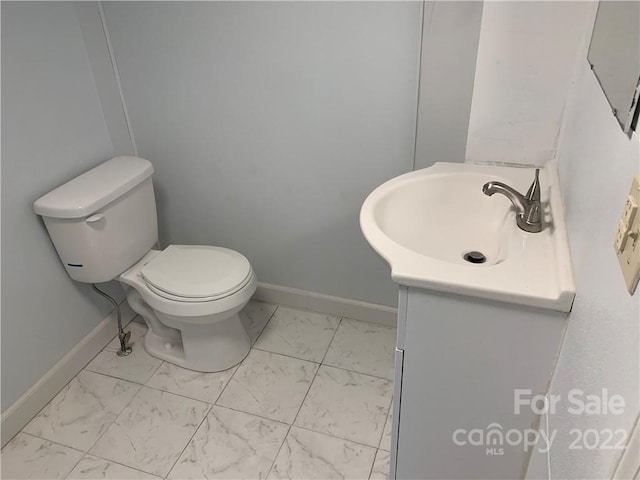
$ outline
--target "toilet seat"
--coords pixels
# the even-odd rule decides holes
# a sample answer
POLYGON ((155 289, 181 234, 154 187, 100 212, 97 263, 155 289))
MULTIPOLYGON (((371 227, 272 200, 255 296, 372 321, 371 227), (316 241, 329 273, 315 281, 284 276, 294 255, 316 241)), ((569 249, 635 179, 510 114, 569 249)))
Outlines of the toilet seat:
POLYGON ((149 288, 155 293, 167 299, 182 302, 207 302, 217 300, 229 296, 241 289, 249 283, 252 277, 251 265, 245 257, 239 253, 222 247, 185 245, 171 245, 157 255, 142 267, 140 274, 149 288))
POLYGON ((244 283, 240 284, 235 290, 229 292, 225 295, 219 295, 204 297, 186 297, 175 295, 160 289, 147 282, 146 285, 152 292, 163 298, 174 301, 179 302, 191 303, 208 302, 222 299, 232 295, 247 285, 252 280, 251 275, 249 275, 244 283))

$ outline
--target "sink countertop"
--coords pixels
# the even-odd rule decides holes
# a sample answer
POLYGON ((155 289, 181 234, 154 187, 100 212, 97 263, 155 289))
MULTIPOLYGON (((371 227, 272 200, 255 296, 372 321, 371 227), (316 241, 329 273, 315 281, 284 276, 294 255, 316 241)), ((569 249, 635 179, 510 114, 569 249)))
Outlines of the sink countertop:
POLYGON ((376 252, 390 264, 392 280, 402 285, 566 312, 570 311, 576 293, 559 181, 556 168, 550 164, 540 171, 540 179, 545 228, 541 233, 526 233, 517 227, 514 209, 508 199, 501 195, 487 196, 482 193, 482 186, 489 181, 502 181, 524 194, 534 178, 534 168, 526 168, 460 163, 436 163, 431 167, 411 172, 392 179, 375 189, 366 199, 360 212, 360 223, 364 236, 376 252), (486 263, 478 264, 467 263, 462 256, 469 251, 480 251, 486 256, 486 263))

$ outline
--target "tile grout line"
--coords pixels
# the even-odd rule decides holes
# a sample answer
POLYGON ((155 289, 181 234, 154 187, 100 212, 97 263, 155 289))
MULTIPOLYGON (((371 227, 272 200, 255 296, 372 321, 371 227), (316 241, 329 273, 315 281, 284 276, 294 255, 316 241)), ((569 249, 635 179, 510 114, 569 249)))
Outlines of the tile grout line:
POLYGON ((377 447, 360 442, 330 434, 312 429, 308 427, 297 425, 292 425, 299 429, 318 434, 334 439, 354 444, 363 447, 370 449, 377 450, 379 449, 377 447))
MULTIPOLYGON (((110 462, 117 463, 126 467, 134 469, 143 473, 152 475, 161 478, 165 478, 170 472, 175 465, 195 434, 206 417, 211 410, 212 404, 204 401, 162 390, 142 384, 131 382, 140 386, 137 392, 118 414, 114 420, 110 422, 108 426, 104 431, 92 445, 90 449, 85 453, 110 462), (208 405, 208 407, 202 421, 198 425, 194 433, 189 439, 185 446, 167 474, 159 476, 154 473, 147 471, 106 458, 100 456, 90 452, 90 451, 106 433, 108 430, 116 421, 125 409, 128 408, 138 395, 142 392, 144 388, 147 388, 158 392, 176 396, 208 405)), ((156 374, 155 373, 166 361, 162 361, 160 365, 151 377, 156 374)), ((104 376, 110 377, 109 375, 104 376)))
POLYGON ((220 406, 217 403, 226 389, 233 379, 238 371, 242 364, 250 354, 258 340, 277 311, 279 309, 279 305, 276 305, 276 307, 265 323, 259 334, 257 336, 255 340, 251 345, 249 351, 245 357, 236 366, 235 370, 218 395, 215 401, 212 405, 220 406))
POLYGON ((276 307, 274 310, 268 318, 264 325, 256 337, 255 341, 252 342, 251 348, 254 348, 255 343, 257 343, 258 339, 259 339, 266 328, 267 326, 275 315, 278 310, 279 310, 280 306, 281 305, 276 305, 276 307))
MULTIPOLYGON (((119 465, 126 468, 148 475, 154 475, 142 470, 138 468, 127 465, 123 463, 108 459, 101 457, 101 456, 86 452, 80 460, 74 467, 74 470, 77 466, 85 457, 90 456, 97 458, 104 461, 119 465)), ((73 470, 64 478, 68 479, 73 470)), ((157 478, 162 478, 161 476, 157 478)))
MULTIPOLYGON (((301 360, 336 368, 347 371, 382 379, 393 382, 393 378, 389 378, 378 374, 372 374, 374 373, 360 371, 353 368, 348 368, 325 363, 326 357, 330 349, 336 335, 340 327, 344 321, 369 324, 386 328, 392 330, 396 330, 396 328, 371 322, 344 317, 336 316, 327 314, 328 316, 332 316, 339 319, 338 325, 334 331, 328 347, 324 354, 322 359, 319 361, 312 360, 285 353, 269 350, 263 347, 259 347, 253 346, 254 349, 266 352, 280 355, 299 360, 301 360)), ((320 312, 312 312, 315 313, 322 313, 320 312)))
MULTIPOLYGON (((385 416, 385 421, 383 426, 382 433, 381 437, 378 443, 378 449, 381 449, 381 444, 384 437, 384 433, 386 428, 386 425, 390 418, 392 413, 393 407, 393 395, 392 395, 388 413, 386 417, 385 416)), ((387 451, 386 449, 382 449, 382 450, 387 451)))
POLYGON ((343 320, 347 320, 351 322, 363 323, 365 324, 383 328, 397 330, 397 326, 394 326, 367 320, 363 320, 344 316, 346 317, 339 317, 343 320))
MULTIPOLYGON (((44 408, 48 406, 57 396, 65 388, 83 372, 91 373, 97 375, 102 375, 109 378, 113 378, 115 380, 128 382, 129 381, 115 377, 114 377, 89 370, 86 370, 86 366, 75 375, 56 395, 15 435, 22 433, 36 437, 46 441, 54 443, 83 452, 83 454, 89 454, 89 452, 95 445, 122 412, 130 404, 140 391, 140 387, 138 390, 133 396, 130 401, 126 403, 120 411, 116 415, 114 419, 108 423, 105 429, 90 446, 88 450, 79 449, 61 442, 58 440, 51 440, 41 436, 28 432, 24 430, 30 423, 33 418, 36 418, 44 408)), ((135 385, 145 386, 134 382, 129 382, 135 385)))
MULTIPOLYGON (((212 404, 213 407, 225 409, 246 415, 252 416, 271 422, 277 423, 282 425, 291 426, 314 433, 317 433, 322 435, 351 443, 373 449, 379 449, 379 447, 370 445, 350 439, 314 430, 310 428, 298 425, 295 425, 261 415, 252 412, 248 412, 235 408, 216 404, 212 404)), ((183 398, 189 398, 188 396, 183 398)), ((382 449, 380 450, 387 451, 382 449)))
MULTIPOLYGON (((146 353, 151 357, 156 360, 160 360, 160 364, 154 369, 148 379, 142 382, 136 380, 132 380, 127 378, 119 377, 108 373, 95 371, 87 368, 88 364, 81 370, 101 375, 119 380, 124 381, 135 384, 145 386, 158 371, 162 366, 163 364, 168 363, 163 360, 146 353)), ((105 351, 109 353, 116 352, 110 350, 105 351)))
MULTIPOLYGON (((377 452, 380 448, 386 425, 388 418, 392 410, 393 394, 389 403, 389 408, 386 416, 385 416, 381 431, 380 437, 377 443, 377 447, 370 447, 376 449, 376 453, 374 457, 374 462, 372 463, 371 470, 369 476, 370 477, 375 463, 375 459, 377 456, 377 452)), ((358 373, 362 375, 368 375, 372 377, 385 380, 391 382, 393 387, 394 380, 390 380, 386 378, 357 372, 353 370, 349 370, 331 365, 325 364, 324 365, 324 361, 333 341, 333 337, 322 361, 322 365, 329 367, 343 370, 349 372, 353 372, 358 373)), ((346 317, 342 317, 334 335, 334 337, 342 323, 345 318, 346 317)), ((346 320, 355 321, 352 319, 348 319, 346 320)))
MULTIPOLYGON (((109 429, 116 421, 125 409, 129 407, 129 406, 139 394, 144 386, 145 385, 135 384, 140 386, 135 394, 131 398, 115 416, 115 418, 109 423, 101 434, 97 438, 87 450, 84 454, 89 454, 94 455, 89 453, 104 436, 109 429)), ((110 461, 112 460, 106 459, 104 459, 110 461)))
POLYGON ((369 377, 393 383, 393 379, 388 378, 361 372, 356 370, 349 369, 342 367, 338 367, 330 364, 326 364, 324 363, 320 365, 327 367, 336 369, 369 377))
POLYGON ((289 423, 288 428, 286 434, 285 434, 281 443, 275 455, 274 456, 270 466, 264 478, 266 478, 265 479, 269 477, 277 459, 282 449, 283 445, 284 445, 291 430, 292 425, 290 424, 289 423))
POLYGON ((381 445, 385 430, 386 424, 392 411, 393 399, 393 391, 392 389, 391 399, 389 403, 388 411, 383 424, 382 429, 381 435, 379 440, 377 449, 380 449, 380 445, 381 445))
POLYGON ((321 361, 317 368, 313 378, 309 385, 309 387, 306 392, 304 397, 292 422, 291 425, 294 425, 298 417, 303 405, 306 400, 315 380, 320 369, 323 365, 322 361, 323 362, 339 328, 342 322, 342 318, 339 318, 339 321, 334 332, 321 361))
POLYGON ((84 371, 94 374, 103 376, 117 380, 126 382, 141 386, 145 386, 145 384, 140 382, 127 379, 119 377, 106 373, 102 372, 98 372, 91 370, 85 369, 81 370, 84 371))
POLYGON ((279 355, 289 358, 297 360, 301 360, 304 361, 318 365, 320 365, 320 362, 306 359, 294 356, 290 354, 286 354, 278 352, 276 352, 262 348, 253 346, 252 349, 258 350, 263 352, 268 353, 279 355))
POLYGON ((13 438, 15 438, 18 434, 22 433, 24 435, 30 436, 46 442, 62 446, 76 451, 81 453, 81 455, 77 462, 74 463, 72 467, 69 471, 63 478, 68 479, 69 476, 85 456, 87 452, 78 449, 58 442, 54 442, 34 434, 28 433, 21 430, 21 431, 16 434, 13 438))
MULTIPOLYGON (((207 400, 203 400, 198 398, 191 397, 183 394, 173 392, 168 390, 164 390, 158 387, 148 385, 144 384, 142 387, 146 388, 163 393, 183 398, 189 400, 191 400, 210 405, 218 405, 215 403, 213 403, 207 400)), ((226 389, 226 384, 225 387, 226 389)))
POLYGON ((69 473, 63 478, 68 479, 71 474, 80 463, 85 457, 88 454, 85 452, 84 451, 82 455, 80 458, 74 465, 69 472, 69 473))
MULTIPOLYGON (((86 370, 87 371, 99 375, 103 375, 109 378, 113 378, 120 381, 127 381, 135 385, 139 386, 138 390, 116 415, 114 419, 110 422, 108 424, 104 430, 91 445, 86 451, 85 454, 94 455, 90 452, 105 435, 111 426, 116 422, 119 417, 131 404, 140 393, 145 386, 146 385, 135 382, 132 382, 125 379, 114 377, 97 372, 93 372, 90 370, 86 370)), ((157 370, 164 364, 163 360, 151 376, 150 378, 154 375, 157 370)), ((113 460, 105 459, 104 460, 111 461, 113 460)), ((103 458, 96 455, 99 458, 103 458)), ((84 369, 81 371, 86 371, 84 369)))
MULTIPOLYGON (((275 456, 274 457, 270 467, 265 478, 268 478, 283 447, 295 422, 313 384, 322 365, 322 363, 320 363, 317 368, 301 403, 296 414, 291 423, 275 456)), ((342 322, 342 318, 340 318, 335 330, 334 331, 331 339, 323 356, 323 361, 339 327, 342 322)))
POLYGON ((248 354, 247 352, 247 354, 243 360, 234 367, 234 371, 225 383, 224 385, 216 397, 214 402, 211 404, 213 405, 211 406, 216 405, 222 394, 226 389, 229 384, 235 375, 240 366, 248 356, 251 351, 251 347, 248 354))
MULTIPOLYGON (((161 360, 160 364, 154 369, 152 373, 143 385, 146 386, 146 385, 160 369, 166 362, 164 360, 158 359, 161 360)), ((153 357, 156 358, 158 357, 153 357)))
POLYGON ((371 478, 375 464, 376 459, 377 459, 378 450, 377 448, 374 455, 374 459, 371 466, 368 477, 367 476, 368 480, 371 480, 371 478))
POLYGON ((239 413, 246 415, 253 416, 260 419, 276 423, 287 426, 291 426, 289 423, 278 420, 253 413, 248 412, 231 407, 215 404, 211 406, 222 409, 226 409, 234 412, 239 413))
POLYGON ((318 365, 323 365, 328 367, 335 368, 341 370, 375 378, 388 381, 393 383, 393 379, 381 376, 346 368, 324 363, 324 358, 328 352, 328 349, 325 353, 321 362, 319 362, 302 358, 291 355, 278 352, 275 352, 254 346, 252 349, 258 350, 263 352, 282 356, 296 360, 304 361, 318 365))
POLYGON ((323 365, 329 350, 331 349, 331 345, 332 345, 338 331, 343 322, 344 318, 342 317, 338 317, 339 321, 334 331, 330 341, 324 354, 320 362, 321 367, 323 365))
MULTIPOLYGON (((62 443, 58 441, 54 441, 35 434, 23 431, 19 431, 16 435, 21 434, 36 438, 40 440, 58 445, 70 449, 77 451, 83 454, 83 456, 86 452, 75 447, 62 443)), ((10 442, 8 442, 2 450, 4 450, 8 444, 10 442)))
MULTIPOLYGON (((321 366, 335 368, 347 371, 352 372, 352 371, 331 365, 324 364, 324 362, 333 342, 338 330, 342 324, 346 317, 341 317, 337 328, 336 329, 323 358, 321 362, 321 366)), ((342 440, 347 441, 363 446, 375 449, 374 456, 370 469, 368 479, 371 477, 377 456, 379 448, 359 443, 352 440, 345 439, 341 439, 342 440)), ((383 424, 380 438, 378 441, 378 447, 381 442, 382 438, 384 434, 384 429, 386 425, 387 417, 389 414, 390 410, 388 411, 383 424)), ((327 436, 331 438, 341 438, 339 437, 335 437, 331 435, 325 434, 327 436)), ((309 431, 314 432, 314 430, 303 428, 305 427, 298 427, 309 431)), ((380 378, 382 377, 376 377, 372 375, 368 375, 376 378, 380 378)), ((393 400, 393 397, 390 402, 390 407, 393 400)), ((381 379, 388 380, 386 377, 381 379)), ((354 320, 346 318, 348 320, 354 320)), ((366 373, 361 375, 367 375, 366 373)), ((318 433, 323 433, 319 432, 315 432, 318 433)), ((392 382, 394 380, 390 380, 392 382)))
POLYGON ((193 433, 188 440, 183 448, 180 452, 175 461, 165 475, 162 475, 162 478, 168 478, 172 471, 175 467, 184 453, 191 443, 193 439, 207 418, 213 407, 213 404, 208 404, 208 408, 205 414, 193 433))

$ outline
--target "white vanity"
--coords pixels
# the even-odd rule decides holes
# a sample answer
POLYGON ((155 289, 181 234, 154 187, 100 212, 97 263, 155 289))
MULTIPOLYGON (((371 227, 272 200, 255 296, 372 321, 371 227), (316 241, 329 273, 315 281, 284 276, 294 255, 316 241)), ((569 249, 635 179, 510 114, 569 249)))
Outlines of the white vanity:
POLYGON ((540 171, 543 230, 538 233, 525 232, 516 225, 516 212, 506 195, 485 196, 482 186, 489 182, 502 182, 524 193, 534 178, 534 169, 454 163, 437 163, 432 167, 402 175, 378 187, 363 204, 360 219, 362 231, 374 250, 389 263, 393 280, 399 284, 398 333, 396 353, 391 478, 413 479, 511 479, 524 477, 531 449, 546 447, 546 441, 533 432, 544 431, 544 417, 536 414, 527 402, 533 395, 546 394, 575 294, 575 289, 558 178, 553 166, 540 171))

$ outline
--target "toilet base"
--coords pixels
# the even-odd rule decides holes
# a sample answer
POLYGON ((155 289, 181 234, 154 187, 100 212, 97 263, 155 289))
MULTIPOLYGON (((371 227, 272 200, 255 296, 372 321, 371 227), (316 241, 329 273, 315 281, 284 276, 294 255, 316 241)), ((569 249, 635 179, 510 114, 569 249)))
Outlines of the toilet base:
POLYGON ((240 363, 248 355, 251 345, 251 341, 239 317, 238 313, 248 301, 250 294, 232 309, 199 317, 182 317, 163 313, 153 309, 146 303, 139 292, 130 287, 127 291, 127 300, 132 309, 144 319, 148 329, 144 339, 144 348, 150 355, 187 369, 203 372, 216 372, 226 370, 240 363))
POLYGON ((185 339, 185 332, 181 331, 181 338, 169 340, 157 335, 149 328, 144 338, 144 348, 150 355, 187 369, 203 372, 216 372, 226 370, 240 363, 248 354, 251 346, 249 337, 241 323, 238 315, 234 314, 228 319, 211 325, 199 326, 189 325, 189 332, 185 339), (185 342, 187 348, 185 353, 185 342))

